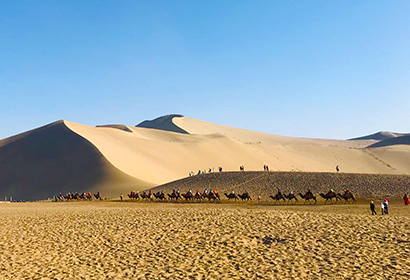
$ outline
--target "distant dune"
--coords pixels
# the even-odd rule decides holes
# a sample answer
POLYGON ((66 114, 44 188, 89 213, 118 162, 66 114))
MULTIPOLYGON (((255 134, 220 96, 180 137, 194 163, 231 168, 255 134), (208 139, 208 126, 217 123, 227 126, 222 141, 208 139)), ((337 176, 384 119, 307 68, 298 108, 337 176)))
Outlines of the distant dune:
POLYGON ((365 136, 354 138, 350 140, 378 140, 380 141, 398 137, 405 136, 409 136, 409 134, 400 133, 396 133, 392 132, 383 131, 377 133, 365 136))
POLYGON ((400 137, 391 138, 375 143, 367 147, 369 148, 386 147, 396 145, 410 145, 410 136, 398 136, 400 137))
POLYGON ((0 141, 0 198, 5 196, 27 200, 41 199, 62 193, 78 191, 100 191, 104 196, 115 197, 133 190, 143 190, 185 177, 192 171, 196 173, 200 170, 216 169, 220 166, 226 171, 238 171, 240 165, 244 165, 246 171, 262 171, 265 164, 273 171, 334 172, 337 164, 343 173, 391 174, 410 174, 410 146, 396 143, 400 137, 390 138, 394 143, 385 142, 381 147, 373 146, 384 141, 374 139, 354 140, 333 140, 298 138, 275 135, 219 125, 178 115, 168 115, 154 120, 141 123, 137 127, 118 124, 93 127, 67 121, 60 121, 0 141))
POLYGON ((153 120, 147 120, 142 122, 135 126, 138 127, 149 128, 161 130, 174 132, 188 134, 185 130, 178 126, 173 123, 173 119, 183 117, 183 115, 173 114, 172 115, 168 115, 157 118, 153 120))

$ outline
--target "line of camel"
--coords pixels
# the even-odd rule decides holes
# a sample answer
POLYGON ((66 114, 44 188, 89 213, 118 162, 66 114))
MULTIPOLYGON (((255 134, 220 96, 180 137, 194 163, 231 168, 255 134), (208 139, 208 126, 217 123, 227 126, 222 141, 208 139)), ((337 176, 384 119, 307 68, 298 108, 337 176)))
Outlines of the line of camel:
MULTIPOLYGON (((199 193, 199 191, 194 194, 190 191, 183 193, 176 191, 165 195, 161 190, 154 194, 152 191, 140 193, 134 191, 127 195, 131 199, 153 200, 154 198, 161 201, 166 200, 176 201, 185 199, 187 201, 204 201, 208 198, 208 201, 221 201, 221 197, 216 191, 199 193)), ((334 203, 338 201, 351 202, 355 202, 356 200, 355 196, 349 191, 342 194, 341 193, 329 192, 325 194, 321 193, 319 194, 325 201, 325 203, 330 202, 334 203)), ((295 203, 298 201, 298 197, 292 192, 288 194, 283 194, 278 190, 277 195, 271 195, 268 197, 277 203, 282 201, 285 202, 295 203)), ((224 193, 228 201, 248 201, 252 200, 251 196, 247 192, 240 194, 236 194, 233 192, 228 194, 224 193)), ((316 204, 317 200, 316 196, 311 191, 307 191, 306 194, 298 193, 298 195, 305 203, 316 204)))

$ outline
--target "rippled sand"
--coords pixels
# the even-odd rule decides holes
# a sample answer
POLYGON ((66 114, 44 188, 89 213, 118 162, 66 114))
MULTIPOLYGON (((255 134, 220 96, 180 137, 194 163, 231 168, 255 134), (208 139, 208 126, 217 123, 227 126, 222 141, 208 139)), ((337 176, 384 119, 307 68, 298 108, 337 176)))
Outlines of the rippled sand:
POLYGON ((390 207, 391 214, 387 216, 371 216, 367 205, 341 205, 287 206, 223 204, 195 204, 98 202, 81 203, 46 203, 0 204, 0 279, 137 279, 410 279, 410 208, 397 204, 390 207))

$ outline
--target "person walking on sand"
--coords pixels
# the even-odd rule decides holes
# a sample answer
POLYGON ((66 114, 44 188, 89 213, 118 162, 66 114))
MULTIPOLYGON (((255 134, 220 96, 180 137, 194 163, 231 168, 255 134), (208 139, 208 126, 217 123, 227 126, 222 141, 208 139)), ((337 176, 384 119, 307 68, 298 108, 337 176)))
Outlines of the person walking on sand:
POLYGON ((372 215, 377 215, 376 211, 375 210, 375 205, 373 201, 371 201, 370 204, 370 208, 372 212, 372 215))
POLYGON ((257 199, 259 205, 261 202, 261 196, 259 195, 257 199))
POLYGON ((336 171, 339 172, 339 166, 337 165, 336 167, 336 171))
POLYGON ((385 198, 383 203, 384 205, 384 211, 387 216, 388 213, 388 202, 387 198, 385 198))
POLYGON ((384 209, 384 204, 385 203, 381 202, 381 207, 380 205, 381 209, 381 214, 384 215, 385 214, 384 209))

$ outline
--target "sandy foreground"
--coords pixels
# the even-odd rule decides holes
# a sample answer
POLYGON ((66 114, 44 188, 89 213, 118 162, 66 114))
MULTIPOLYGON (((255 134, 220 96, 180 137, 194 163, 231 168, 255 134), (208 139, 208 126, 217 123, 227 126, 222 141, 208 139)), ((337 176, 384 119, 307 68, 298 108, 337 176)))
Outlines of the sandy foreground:
POLYGON ((371 216, 367 204, 348 205, 276 206, 271 205, 152 203, 110 202, 45 203, 0 204, 0 279, 410 279, 410 208, 398 203, 390 205, 390 214, 386 216, 371 216))

